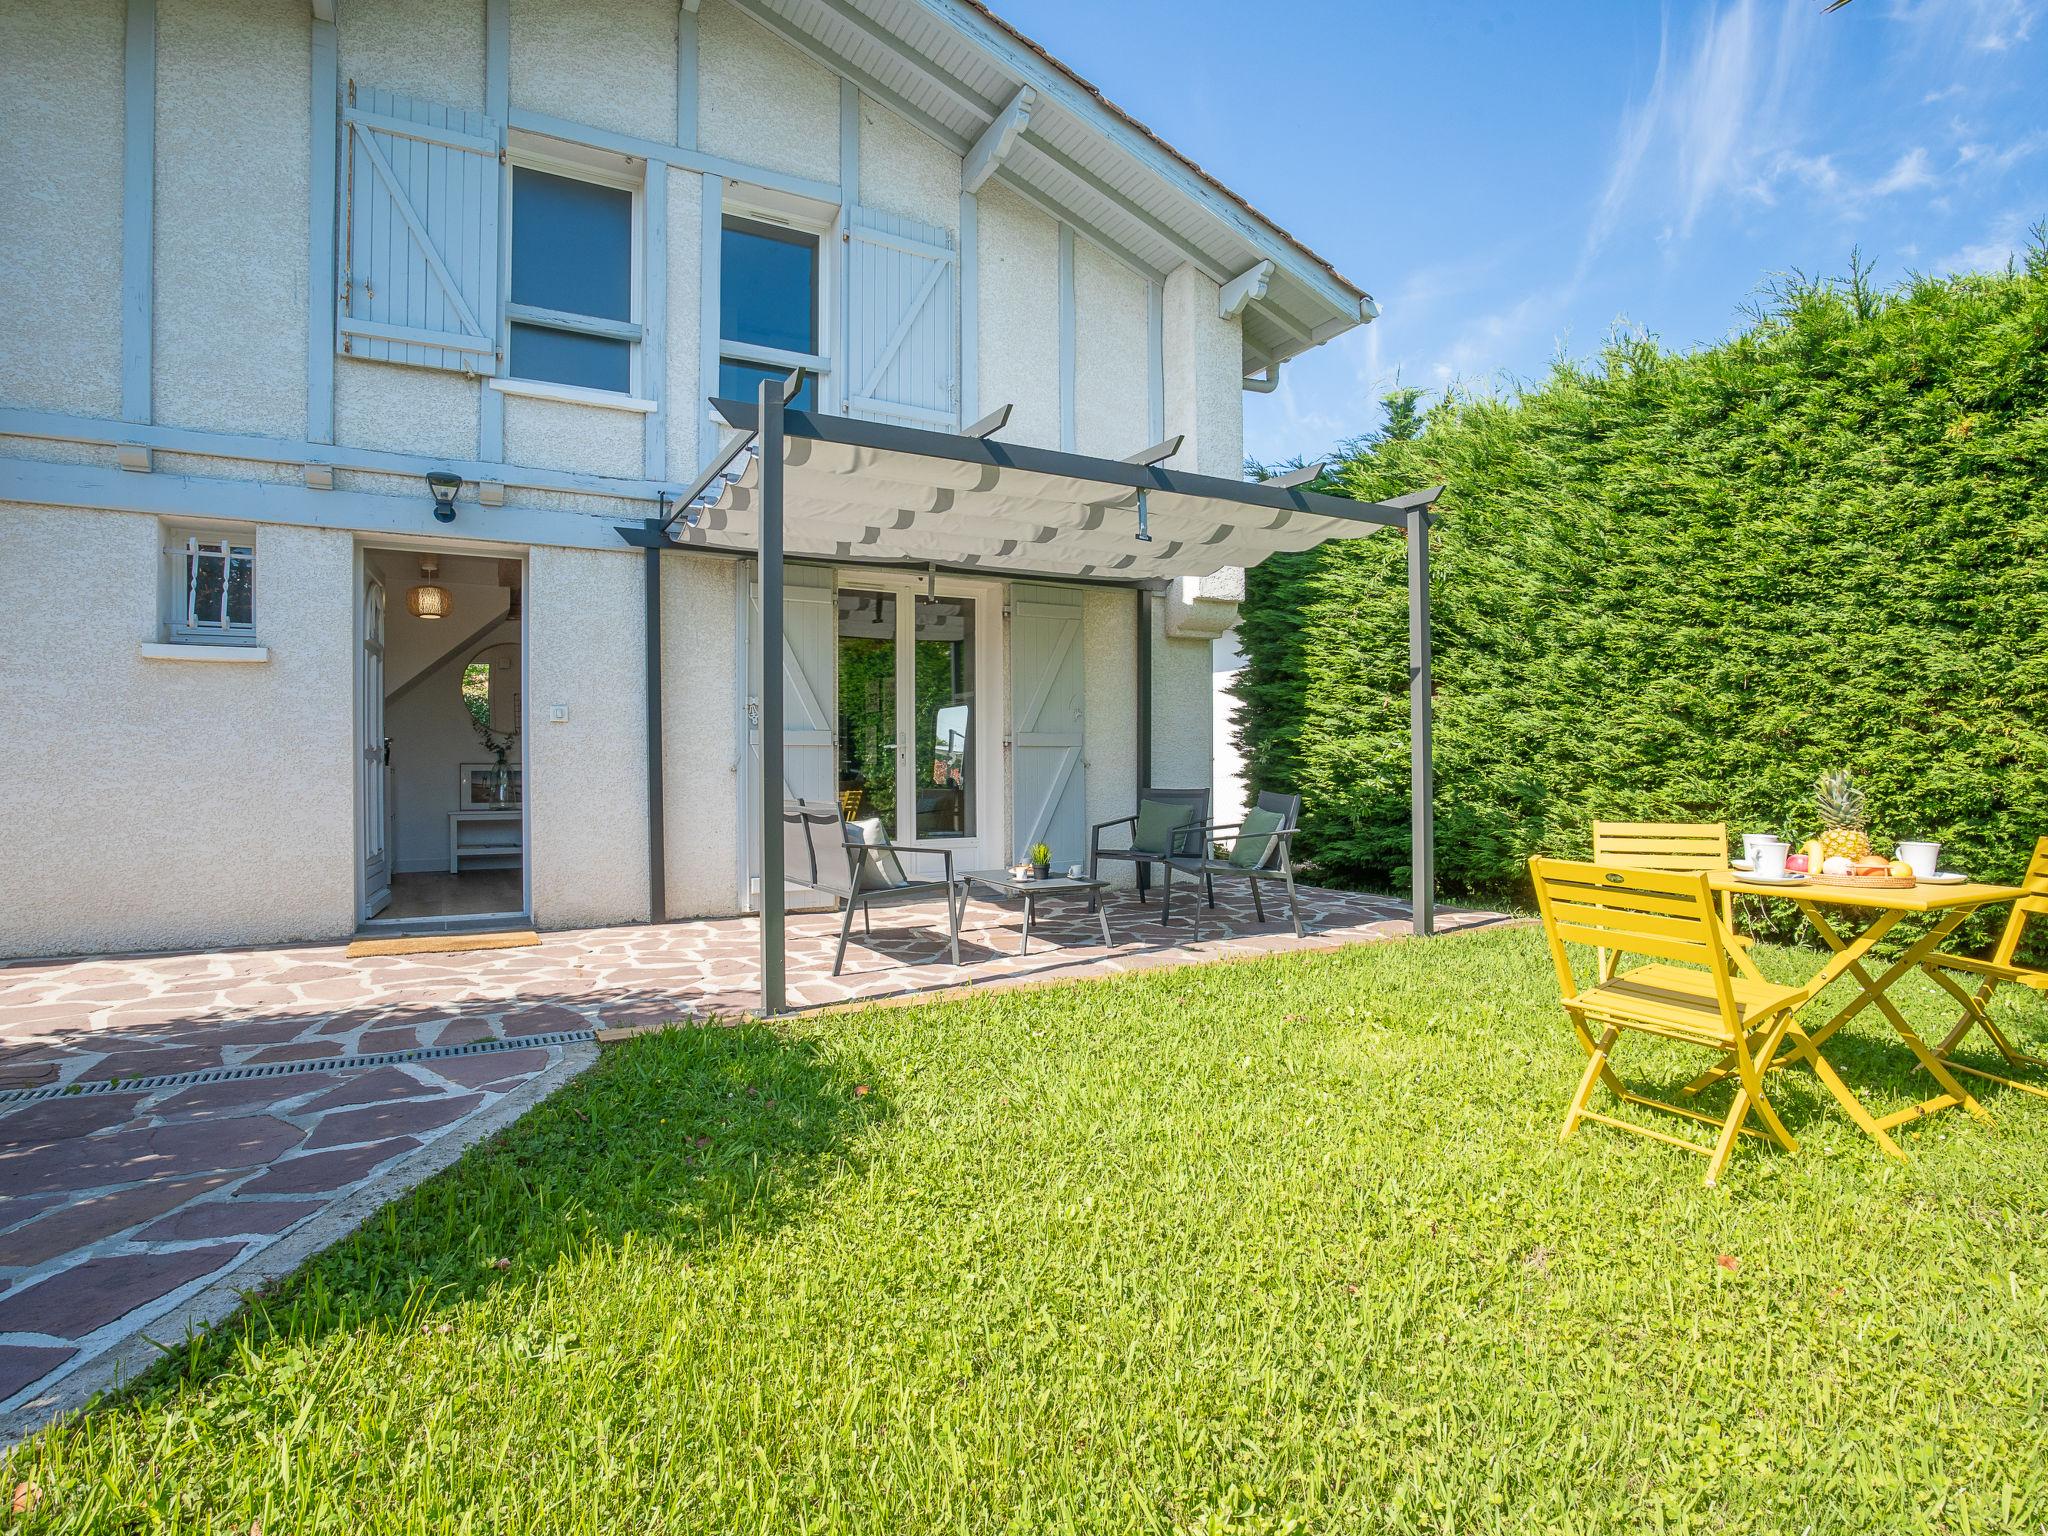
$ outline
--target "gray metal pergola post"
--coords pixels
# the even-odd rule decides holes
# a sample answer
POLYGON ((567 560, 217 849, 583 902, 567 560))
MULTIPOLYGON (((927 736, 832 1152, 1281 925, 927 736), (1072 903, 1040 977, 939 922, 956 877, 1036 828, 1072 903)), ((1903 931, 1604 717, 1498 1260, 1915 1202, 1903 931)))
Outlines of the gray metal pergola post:
POLYGON ((1429 544, 1430 510, 1439 488, 1423 494, 1430 499, 1408 507, 1406 531, 1409 615, 1411 760, 1411 907, 1413 930, 1418 937, 1432 935, 1435 928, 1435 881, 1432 742, 1433 714, 1429 544))
POLYGON ((760 972, 764 1015, 775 1016, 786 1012, 784 799, 784 695, 782 673, 784 602, 784 432, 785 382, 778 377, 761 381, 758 393, 758 442, 760 473, 758 519, 758 577, 760 585, 754 653, 760 658, 760 776, 756 791, 760 823, 760 972))

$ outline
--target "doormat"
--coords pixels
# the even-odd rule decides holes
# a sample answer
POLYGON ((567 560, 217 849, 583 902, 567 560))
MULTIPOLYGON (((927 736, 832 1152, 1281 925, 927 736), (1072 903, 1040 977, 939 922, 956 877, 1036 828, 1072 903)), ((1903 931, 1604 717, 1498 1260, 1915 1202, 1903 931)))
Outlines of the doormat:
POLYGON ((533 946, 541 943, 537 932, 530 930, 508 930, 486 933, 423 935, 382 938, 357 938, 348 945, 346 954, 348 958, 476 951, 533 946))

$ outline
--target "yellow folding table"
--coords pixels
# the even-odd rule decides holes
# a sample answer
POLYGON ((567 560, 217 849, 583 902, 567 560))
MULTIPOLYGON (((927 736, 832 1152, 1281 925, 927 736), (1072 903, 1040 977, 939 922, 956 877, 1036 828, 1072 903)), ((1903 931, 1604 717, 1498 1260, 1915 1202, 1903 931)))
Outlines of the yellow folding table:
MULTIPOLYGON (((1788 1046, 1776 1064, 1805 1060, 1851 1118, 1892 1157, 1904 1161, 1904 1154, 1888 1132, 1899 1125, 1958 1105, 1986 1124, 1992 1119, 1909 1024, 1885 993, 1902 978, 1921 966, 1969 916, 1982 908, 2015 900, 2024 894, 2021 888, 1975 883, 1876 888, 1812 883, 1785 885, 1748 880, 1736 871, 1718 871, 1708 876, 1711 889, 1732 894, 1770 897, 1794 902, 1830 950, 1829 958, 1800 990, 1788 1046), (1942 1091, 1935 1096, 1883 1117, 1872 1116, 1821 1052, 1835 1032, 1869 1006, 1876 1007, 1942 1091), (1910 915, 1936 915, 1936 924, 1874 978, 1863 962, 1899 921, 1910 915), (1798 1018, 1826 988, 1846 974, 1858 984, 1858 995, 1817 1028, 1804 1030, 1798 1018), (1874 916, 1861 932, 1846 939, 1822 908, 1851 908, 1874 916)), ((1738 947, 1731 956, 1739 970, 1754 981, 1764 980, 1748 950, 1738 947)), ((1725 1062, 1688 1085, 1687 1092, 1697 1092, 1733 1070, 1725 1062)))

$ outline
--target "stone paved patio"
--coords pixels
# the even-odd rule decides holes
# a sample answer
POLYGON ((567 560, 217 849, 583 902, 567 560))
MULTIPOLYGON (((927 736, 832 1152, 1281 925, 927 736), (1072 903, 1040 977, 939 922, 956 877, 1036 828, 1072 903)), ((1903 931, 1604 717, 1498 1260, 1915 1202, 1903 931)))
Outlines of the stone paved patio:
MULTIPOLYGON (((760 1006, 755 924, 738 919, 550 933, 528 948, 355 959, 330 946, 0 964, 0 1417, 62 1399, 61 1383, 145 1331, 176 1337, 181 1306, 245 1271, 270 1247, 364 1189, 396 1188, 433 1145, 528 1088, 508 1109, 545 1090, 580 1047, 518 1041, 569 1031, 743 1014, 760 1006), (192 1084, 119 1086, 146 1079, 277 1063, 299 1064, 290 1075, 192 1084), (494 1053, 371 1065, 363 1055, 501 1041, 494 1053), (22 1102, 22 1092, 66 1086, 92 1090, 22 1102)), ((1020 907, 975 899, 963 921, 960 967, 946 963, 942 907, 881 912, 871 939, 856 933, 841 977, 829 976, 838 916, 800 913, 790 918, 789 993, 796 1007, 913 995, 971 984, 1021 985, 1299 948, 1322 948, 1408 933, 1408 909, 1393 899, 1304 890, 1310 937, 1298 942, 1283 922, 1257 923, 1247 895, 1221 891, 1197 945, 1183 905, 1170 927, 1127 892, 1109 895, 1110 949, 1082 904, 1041 907, 1029 955, 1019 955, 1020 907)), ((1445 911, 1441 929, 1505 922, 1498 913, 1445 911)))

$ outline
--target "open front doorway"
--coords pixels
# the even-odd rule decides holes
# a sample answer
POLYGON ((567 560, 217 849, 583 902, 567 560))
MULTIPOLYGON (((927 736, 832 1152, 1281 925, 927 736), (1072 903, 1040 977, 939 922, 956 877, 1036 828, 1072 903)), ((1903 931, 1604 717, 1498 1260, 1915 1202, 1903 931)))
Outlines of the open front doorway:
POLYGON ((525 648, 524 559, 440 549, 365 548, 362 552, 357 690, 358 814, 363 923, 425 931, 524 919, 530 910, 527 802, 523 766, 525 648))

